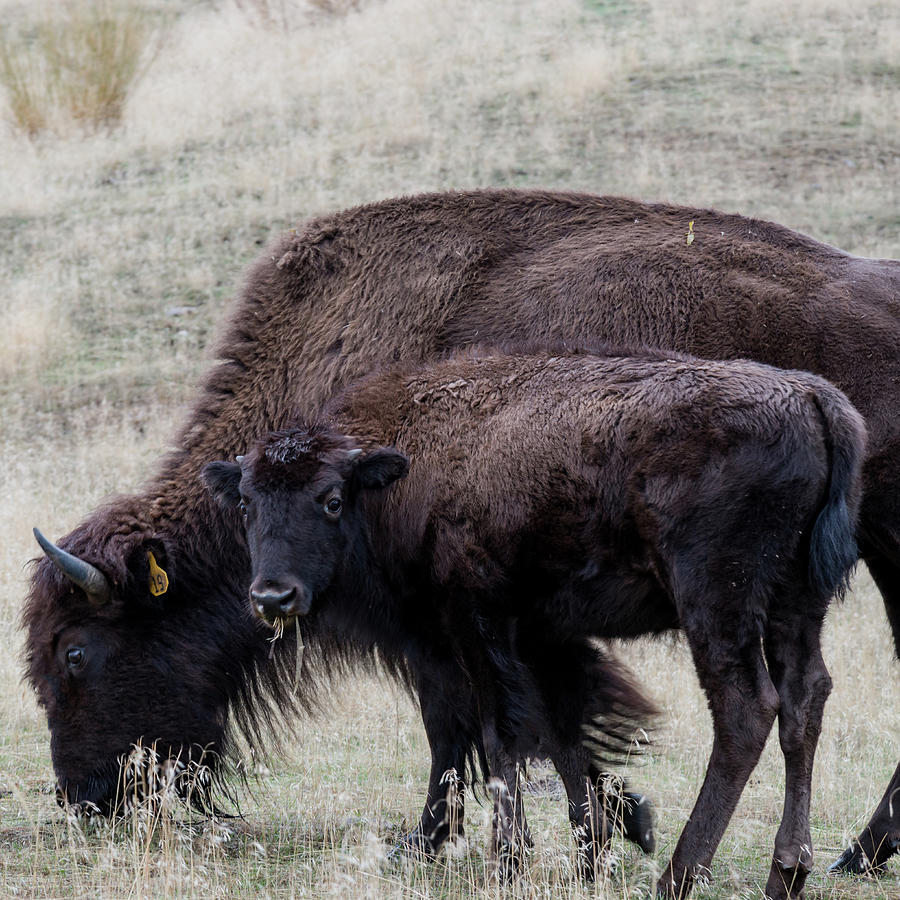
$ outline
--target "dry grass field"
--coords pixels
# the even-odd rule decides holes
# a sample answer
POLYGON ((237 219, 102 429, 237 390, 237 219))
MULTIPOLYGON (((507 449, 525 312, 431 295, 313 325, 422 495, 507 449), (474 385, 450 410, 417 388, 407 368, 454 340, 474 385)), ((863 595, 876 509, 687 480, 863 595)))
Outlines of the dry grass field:
MULTIPOLYGON (((155 465, 207 360, 206 348, 247 265, 274 235, 313 214, 400 193, 488 185, 564 187, 721 208, 773 219, 862 255, 900 257, 900 5, 886 0, 747 0, 740 4, 695 0, 362 0, 357 3, 291 0, 148 0, 142 5, 159 43, 125 106, 120 127, 89 132, 63 120, 31 139, 0 121, 0 577, 0 897, 603 897, 645 897, 673 847, 702 779, 712 736, 706 708, 681 641, 635 642, 622 650, 665 713, 651 753, 627 773, 657 804, 659 847, 652 859, 616 843, 616 865, 605 882, 587 888, 572 877, 573 855, 561 792, 552 771, 534 767, 527 804, 537 844, 523 879, 512 891, 497 887, 485 856, 489 807, 469 801, 467 842, 432 865, 388 859, 389 842, 418 817, 427 773, 428 749, 413 702, 387 682, 361 678, 335 691, 333 709, 319 721, 303 721, 284 758, 262 763, 241 801, 242 818, 206 824, 182 813, 80 829, 55 807, 46 722, 21 680, 19 616, 35 524, 55 538, 65 533, 107 494, 134 488, 155 465)), ((896 764, 900 743, 900 670, 892 659, 884 611, 864 571, 850 597, 829 615, 825 655, 834 679, 814 779, 813 834, 817 855, 808 897, 898 900, 900 861, 879 882, 828 878, 823 869, 866 821, 896 764)), ((710 885, 695 891, 700 898, 761 897, 783 796, 783 766, 774 734, 717 854, 710 885)), ((61 15, 62 3, 0 0, 0 29, 27 38, 40 18, 61 15)), ((0 90, 0 118, 10 112, 0 90)))

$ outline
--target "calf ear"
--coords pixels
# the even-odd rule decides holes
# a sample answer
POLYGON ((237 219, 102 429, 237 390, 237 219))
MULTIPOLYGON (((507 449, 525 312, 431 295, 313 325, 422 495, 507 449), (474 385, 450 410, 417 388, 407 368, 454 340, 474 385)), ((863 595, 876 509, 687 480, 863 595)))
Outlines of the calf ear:
POLYGON ((226 507, 236 507, 240 501, 239 486, 241 476, 241 467, 237 462, 217 461, 206 465, 203 470, 202 477, 206 486, 220 505, 226 507))
POLYGON ((354 468, 354 477, 361 488, 370 489, 383 488, 407 474, 409 467, 409 459, 403 454, 394 448, 379 448, 359 459, 354 468))

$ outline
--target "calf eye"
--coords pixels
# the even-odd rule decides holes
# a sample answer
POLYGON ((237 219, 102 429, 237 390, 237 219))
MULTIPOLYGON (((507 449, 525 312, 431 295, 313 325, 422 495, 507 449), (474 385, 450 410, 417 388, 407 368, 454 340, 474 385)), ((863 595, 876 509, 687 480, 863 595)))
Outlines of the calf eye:
POLYGON ((83 648, 76 646, 72 646, 67 649, 65 654, 67 664, 70 669, 77 670, 83 666, 85 659, 85 652, 83 648))
POLYGON ((331 517, 335 518, 340 514, 342 507, 342 501, 340 497, 334 496, 329 499, 325 504, 324 508, 327 515, 331 517))

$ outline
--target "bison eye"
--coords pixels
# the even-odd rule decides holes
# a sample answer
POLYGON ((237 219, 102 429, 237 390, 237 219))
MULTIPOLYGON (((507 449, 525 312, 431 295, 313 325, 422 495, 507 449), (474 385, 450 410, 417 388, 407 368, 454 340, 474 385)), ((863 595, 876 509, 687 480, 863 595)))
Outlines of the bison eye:
POLYGON ((77 646, 73 646, 68 648, 65 655, 67 664, 70 669, 77 670, 83 666, 85 659, 85 652, 83 648, 77 646))
POLYGON ((247 508, 243 500, 241 500, 238 505, 239 511, 241 515, 245 520, 247 517, 247 508))
POLYGON ((337 496, 333 496, 325 503, 324 507, 326 514, 333 518, 337 518, 341 512, 342 506, 342 502, 341 498, 337 496))

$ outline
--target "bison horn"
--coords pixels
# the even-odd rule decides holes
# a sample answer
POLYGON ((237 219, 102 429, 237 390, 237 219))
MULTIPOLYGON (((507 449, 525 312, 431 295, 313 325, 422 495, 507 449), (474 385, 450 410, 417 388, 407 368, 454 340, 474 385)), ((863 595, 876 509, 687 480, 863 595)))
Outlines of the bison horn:
POLYGON ((235 461, 240 465, 243 461, 244 457, 243 455, 239 455, 235 457, 235 461))
POLYGON ((107 601, 110 591, 108 581, 100 570, 83 560, 59 548, 45 537, 38 529, 34 527, 33 532, 37 541, 47 556, 62 573, 85 592, 92 605, 101 606, 107 601))
POLYGON ((347 451, 347 458, 352 461, 358 458, 363 452, 362 448, 355 448, 347 451))

